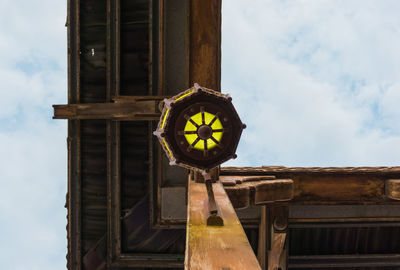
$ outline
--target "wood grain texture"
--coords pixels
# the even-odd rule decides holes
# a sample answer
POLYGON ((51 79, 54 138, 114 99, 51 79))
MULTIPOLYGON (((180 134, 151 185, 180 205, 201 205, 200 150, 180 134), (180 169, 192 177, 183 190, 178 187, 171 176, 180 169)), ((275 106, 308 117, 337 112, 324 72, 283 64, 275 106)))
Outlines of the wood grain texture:
POLYGON ((262 269, 265 269, 268 262, 267 257, 268 247, 267 243, 268 239, 268 235, 270 231, 267 226, 271 223, 268 219, 270 219, 270 215, 268 215, 267 206, 263 205, 262 207, 261 205, 261 213, 259 226, 258 243, 257 258, 259 262, 262 269))
POLYGON ((190 45, 189 74, 189 80, 191 85, 197 83, 205 87, 219 91, 220 91, 221 55, 221 0, 192 0, 190 3, 190 35, 189 39, 190 45))
POLYGON ((160 115, 161 115, 158 109, 158 100, 136 100, 138 101, 128 102, 104 103, 67 104, 69 105, 53 105, 54 109, 54 119, 97 119, 120 120, 159 120, 160 115))
POLYGON ((319 173, 328 174, 371 174, 375 175, 396 174, 400 174, 400 166, 390 167, 296 167, 274 166, 263 166, 261 167, 221 167, 220 173, 223 175, 244 175, 249 176, 269 174, 275 175, 292 173, 299 174, 321 174, 319 173))
POLYGON ((197 183, 190 180, 188 186, 188 215, 186 245, 185 265, 185 269, 195 270, 199 269, 210 270, 216 269, 221 270, 245 270, 261 269, 246 236, 244 231, 228 198, 221 183, 214 183, 213 187, 220 214, 224 220, 224 227, 210 226, 206 226, 207 212, 207 191, 204 183, 197 183))
MULTIPOLYGON (((221 173, 220 178, 234 206, 238 208, 242 208, 252 205, 267 203, 272 203, 267 200, 265 202, 261 199, 253 200, 254 195, 251 190, 247 187, 246 180, 253 178, 263 182, 260 177, 275 177, 275 180, 290 179, 293 181, 293 198, 289 201, 282 203, 291 205, 312 204, 316 205, 339 204, 398 204, 398 193, 397 183, 395 179, 400 173, 400 167, 357 167, 335 168, 288 168, 280 166, 273 167, 259 167, 255 168, 249 167, 239 167, 221 168, 221 173), (394 179, 393 181, 387 182, 388 179, 394 179)), ((274 198, 275 192, 271 194, 260 196, 263 197, 274 198)), ((265 186, 266 192, 270 192, 269 186, 265 186)))
POLYGON ((328 201, 356 202, 371 201, 371 202, 384 200, 384 180, 376 177, 362 176, 353 176, 349 175, 343 176, 329 176, 320 175, 322 176, 312 177, 295 178, 295 188, 294 201, 301 202, 301 201, 308 202, 330 202, 328 201))
POLYGON ((390 179, 385 181, 385 195, 391 199, 398 200, 400 200, 400 179, 390 179))
POLYGON ((275 179, 275 176, 253 176, 249 177, 233 176, 220 176, 220 180, 223 184, 226 191, 232 203, 235 208, 246 208, 252 205, 260 205, 269 203, 287 201, 293 199, 293 181, 290 179, 275 179))
POLYGON ((271 249, 268 253, 268 269, 273 270, 277 270, 279 266, 280 262, 280 259, 284 250, 284 246, 286 239, 286 232, 281 232, 279 233, 273 233, 271 244, 271 249))

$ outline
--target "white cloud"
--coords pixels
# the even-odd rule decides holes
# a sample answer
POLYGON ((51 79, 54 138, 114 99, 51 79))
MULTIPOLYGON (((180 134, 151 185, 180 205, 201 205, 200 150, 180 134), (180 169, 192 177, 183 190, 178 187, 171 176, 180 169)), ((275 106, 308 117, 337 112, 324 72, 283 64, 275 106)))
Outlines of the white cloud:
POLYGON ((371 165, 399 165, 400 155, 400 106, 398 106, 400 95, 399 83, 400 73, 400 19, 398 15, 400 4, 396 1, 254 1, 250 5, 244 1, 230 1, 223 4, 222 90, 232 94, 239 112, 248 127, 244 132, 238 151, 238 159, 226 165, 276 165, 299 166, 348 166, 371 165))
POLYGON ((66 269, 66 212, 64 208, 67 180, 66 122, 52 120, 52 104, 67 103, 66 58, 66 28, 64 27, 66 14, 66 1, 54 1, 46 0, 41 2, 0 0, 1 9, 0 14, 0 95, 0 164, 2 164, 0 172, 0 260, 2 269, 66 269), (24 253, 22 261, 20 255, 24 253))
MULTIPOLYGON (((242 1, 229 0, 223 2, 223 90, 231 94, 244 122, 248 125, 238 150, 239 158, 229 164, 254 165, 396 165, 400 158, 400 110, 398 104, 400 97, 400 22, 398 1, 266 1, 262 0, 242 1)), ((65 269, 66 241, 66 212, 64 208, 66 185, 66 122, 51 120, 51 104, 66 104, 66 1, 24 1, 0 0, 0 95, 0 162, 2 166, 0 173, 0 260, 4 269, 65 269), (24 254, 24 260, 20 260, 19 254, 24 254)))

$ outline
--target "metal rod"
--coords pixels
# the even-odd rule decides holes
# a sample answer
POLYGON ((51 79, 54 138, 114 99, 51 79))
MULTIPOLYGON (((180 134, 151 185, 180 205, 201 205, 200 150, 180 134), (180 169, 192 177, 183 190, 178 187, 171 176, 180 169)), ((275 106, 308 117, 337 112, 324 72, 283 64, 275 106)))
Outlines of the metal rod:
POLYGON ((208 205, 210 214, 217 214, 217 209, 214 194, 212 187, 212 184, 211 177, 207 178, 209 179, 205 179, 206 189, 207 187, 208 201, 208 205))
POLYGON ((208 172, 203 172, 203 176, 205 181, 207 193, 208 201, 208 209, 209 215, 207 219, 207 226, 223 226, 224 222, 222 218, 218 213, 217 205, 215 200, 215 196, 213 190, 212 182, 210 173, 208 172))

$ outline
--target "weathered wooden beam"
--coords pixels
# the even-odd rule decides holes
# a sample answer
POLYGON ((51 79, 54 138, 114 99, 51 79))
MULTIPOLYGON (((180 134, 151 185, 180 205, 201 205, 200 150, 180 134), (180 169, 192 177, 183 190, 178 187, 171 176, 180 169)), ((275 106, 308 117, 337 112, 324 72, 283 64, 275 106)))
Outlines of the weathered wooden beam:
POLYGON ((265 270, 267 266, 268 260, 268 243, 267 243, 269 232, 269 228, 268 224, 270 224, 269 219, 271 218, 268 212, 267 206, 263 205, 262 207, 261 205, 261 213, 259 226, 258 243, 258 250, 257 258, 260 264, 261 268, 261 269, 265 270))
MULTIPOLYGON (((69 270, 74 269, 78 270, 82 269, 82 216, 82 202, 81 195, 82 187, 81 164, 81 124, 79 120, 76 121, 68 121, 68 189, 67 198, 68 216, 67 233, 68 243, 67 266, 69 270)), ((80 90, 81 86, 79 77, 81 64, 79 54, 81 45, 80 38, 81 21, 80 12, 80 0, 68 0, 67 14, 68 58, 68 103, 80 103, 80 90)))
POLYGON ((400 266, 400 254, 357 254, 353 255, 318 255, 296 256, 289 256, 289 267, 292 268, 334 268, 342 268, 347 267, 351 268, 356 267, 389 267, 400 266))
POLYGON ((268 269, 274 270, 283 269, 287 269, 287 258, 289 249, 288 244, 288 207, 282 206, 270 206, 269 209, 270 222, 269 225, 269 231, 270 233, 268 243, 269 250, 268 251, 268 269))
POLYGON ((400 200, 400 179, 390 179, 385 181, 385 192, 386 196, 392 199, 396 200, 400 200))
POLYGON ((115 98, 115 102, 103 103, 68 104, 64 105, 53 105, 54 109, 54 119, 95 119, 118 120, 159 120, 160 115, 159 104, 164 97, 153 96, 143 97, 122 97, 120 96, 115 98))
POLYGON ((252 177, 230 176, 220 176, 220 180, 223 184, 226 191, 232 203, 235 208, 246 208, 252 205, 261 205, 269 203, 289 201, 293 198, 294 190, 293 180, 289 179, 275 179, 275 176, 256 176, 252 177))
POLYGON ((267 270, 286 269, 286 265, 288 250, 287 240, 288 226, 288 208, 283 206, 269 206, 263 205, 261 208, 261 217, 259 227, 258 250, 258 259, 263 270, 267 270))
POLYGON ((299 204, 312 204, 316 205, 337 204, 398 204, 400 197, 400 180, 394 178, 400 174, 400 167, 376 167, 364 168, 360 167, 350 168, 297 168, 275 167, 247 168, 243 167, 242 170, 238 168, 222 168, 220 179, 223 183, 228 194, 235 208, 243 208, 253 205, 268 204, 276 202, 293 205, 299 204), (276 181, 283 181, 278 193, 274 190, 276 181), (288 200, 286 200, 278 194, 284 194, 288 200), (289 197, 291 191, 293 196, 289 197), (290 183, 285 179, 290 179, 290 183))
POLYGON ((244 269, 248 270, 257 269, 261 269, 257 260, 249 243, 245 233, 227 196, 221 183, 218 182, 213 184, 215 196, 219 211, 224 220, 224 226, 207 226, 206 222, 208 215, 207 203, 208 201, 206 187, 204 183, 197 183, 189 179, 188 188, 188 211, 186 244, 185 265, 185 269, 195 270, 200 269, 221 269, 240 270, 244 269))
POLYGON ((221 0, 190 0, 190 27, 189 38, 190 42, 189 79, 190 85, 197 83, 205 87, 220 91, 221 57, 221 0))

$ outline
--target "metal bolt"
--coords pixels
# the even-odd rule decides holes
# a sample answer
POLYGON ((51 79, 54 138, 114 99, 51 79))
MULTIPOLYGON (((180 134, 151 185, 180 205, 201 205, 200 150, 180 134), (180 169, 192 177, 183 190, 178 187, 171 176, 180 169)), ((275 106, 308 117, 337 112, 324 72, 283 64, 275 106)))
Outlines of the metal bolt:
POLYGON ((287 227, 287 223, 285 219, 283 217, 279 216, 275 218, 273 224, 274 228, 279 231, 284 231, 287 227))

